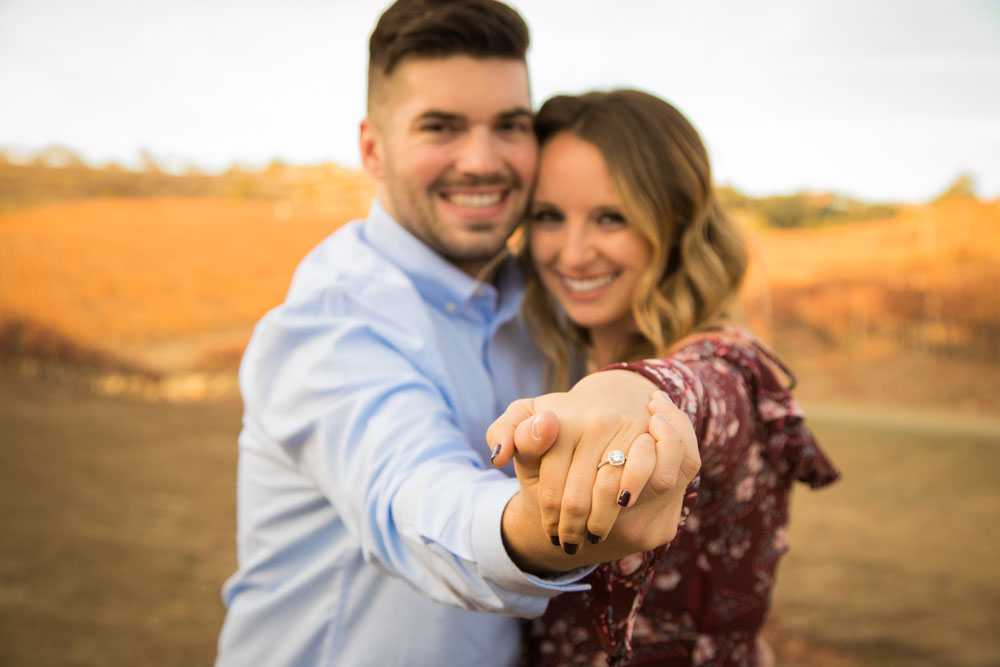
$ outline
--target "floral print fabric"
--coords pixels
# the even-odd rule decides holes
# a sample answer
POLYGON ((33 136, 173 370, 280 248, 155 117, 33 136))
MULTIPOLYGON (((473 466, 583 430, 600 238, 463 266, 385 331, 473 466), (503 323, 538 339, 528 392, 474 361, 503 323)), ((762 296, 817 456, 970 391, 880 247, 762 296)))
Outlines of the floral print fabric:
POLYGON ((535 666, 659 665, 750 666, 756 665, 756 640, 767 614, 778 559, 787 551, 788 502, 795 479, 818 489, 840 477, 804 424, 802 411, 789 392, 794 379, 769 350, 745 332, 728 326, 690 340, 665 358, 610 366, 639 372, 659 386, 693 421, 703 463, 697 497, 677 536, 669 545, 601 566, 587 578, 591 591, 565 594, 551 600, 545 615, 526 624, 523 664, 535 666))

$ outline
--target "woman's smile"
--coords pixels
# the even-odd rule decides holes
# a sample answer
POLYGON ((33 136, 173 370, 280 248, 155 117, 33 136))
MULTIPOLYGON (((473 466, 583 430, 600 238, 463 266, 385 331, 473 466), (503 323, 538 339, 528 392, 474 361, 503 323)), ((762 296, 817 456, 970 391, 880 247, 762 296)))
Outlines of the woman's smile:
POLYGON ((563 274, 559 275, 563 284, 572 295, 578 298, 592 298, 599 296, 599 292, 619 276, 621 272, 613 272, 602 275, 583 277, 573 277, 563 274))

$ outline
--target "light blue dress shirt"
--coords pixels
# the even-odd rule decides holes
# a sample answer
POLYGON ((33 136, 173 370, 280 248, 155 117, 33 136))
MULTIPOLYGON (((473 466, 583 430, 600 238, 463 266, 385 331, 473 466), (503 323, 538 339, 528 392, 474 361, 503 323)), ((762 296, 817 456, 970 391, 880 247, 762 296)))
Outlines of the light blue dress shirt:
POLYGON ((238 570, 227 582, 222 593, 228 612, 219 640, 218 665, 277 666, 516 665, 520 636, 519 617, 540 616, 552 595, 581 588, 579 572, 556 581, 527 576, 509 559, 501 541, 500 525, 503 508, 519 486, 516 480, 489 466, 485 429, 512 400, 542 393, 541 358, 517 316, 522 292, 518 268, 508 261, 497 271, 499 290, 469 278, 398 225, 376 202, 367 220, 350 223, 317 246, 298 267, 285 302, 259 321, 242 361, 239 378, 245 406, 238 470, 238 570))

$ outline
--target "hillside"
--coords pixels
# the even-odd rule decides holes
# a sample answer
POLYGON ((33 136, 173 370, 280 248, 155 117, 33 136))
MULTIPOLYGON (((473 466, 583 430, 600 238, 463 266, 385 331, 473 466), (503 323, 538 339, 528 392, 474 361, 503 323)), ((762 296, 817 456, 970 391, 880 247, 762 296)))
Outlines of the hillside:
MULTIPOLYGON (((372 194, 370 182, 355 172, 349 186, 304 190, 291 199, 179 198, 88 199, 23 208, 0 214, 0 357, 29 369, 55 362, 62 366, 144 372, 151 377, 233 370, 256 319, 281 300, 296 264, 311 247, 346 221, 364 215, 372 194)), ((745 319, 801 371, 804 395, 821 400, 868 401, 898 394, 901 402, 933 405, 940 400, 934 391, 946 390, 948 406, 990 412, 999 408, 993 370, 1000 366, 1000 317, 993 294, 1000 278, 1000 203, 956 198, 906 208, 889 218, 815 229, 752 229, 748 231, 753 261, 741 304, 745 319)))
POLYGON ((754 327, 766 334, 802 377, 801 396, 805 399, 875 405, 908 405, 931 409, 1000 413, 1000 314, 994 293, 1000 284, 1000 201, 983 202, 968 198, 952 198, 925 205, 908 207, 892 218, 812 230, 758 230, 751 238, 755 259, 743 301, 754 327))

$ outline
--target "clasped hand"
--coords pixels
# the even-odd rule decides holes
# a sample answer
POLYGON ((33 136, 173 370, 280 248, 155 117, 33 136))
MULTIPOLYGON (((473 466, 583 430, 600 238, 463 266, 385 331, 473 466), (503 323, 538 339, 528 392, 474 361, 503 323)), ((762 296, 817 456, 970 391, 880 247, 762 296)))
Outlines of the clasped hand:
POLYGON ((569 391, 513 402, 487 432, 488 444, 501 446, 492 463, 500 468, 513 459, 521 490, 508 505, 503 518, 503 537, 509 554, 522 569, 535 572, 564 571, 585 565, 609 561, 668 543, 676 533, 686 487, 700 468, 696 437, 688 417, 643 376, 627 371, 607 371, 587 376, 569 391), (625 453, 625 465, 600 465, 615 450, 625 453))

